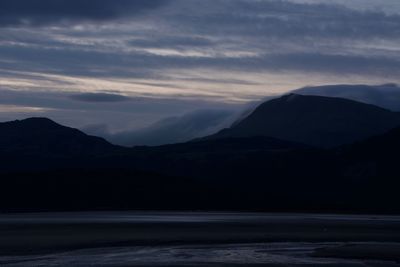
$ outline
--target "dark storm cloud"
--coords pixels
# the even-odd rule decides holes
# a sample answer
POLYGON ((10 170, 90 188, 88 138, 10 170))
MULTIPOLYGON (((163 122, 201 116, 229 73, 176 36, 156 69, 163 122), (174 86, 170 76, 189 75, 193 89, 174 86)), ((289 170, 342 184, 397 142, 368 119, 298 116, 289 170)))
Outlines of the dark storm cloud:
POLYGON ((132 98, 117 94, 103 93, 82 93, 80 94, 75 94, 70 96, 71 99, 79 101, 88 102, 95 102, 93 103, 100 102, 117 102, 128 101, 132 100, 132 98))
POLYGON ((169 0, 80 0, 2 0, 0 3, 0 25, 6 26, 11 25, 43 25, 43 24, 73 21, 85 21, 89 20, 99 21, 113 19, 123 16, 139 13, 143 11, 157 7, 167 2, 169 0))

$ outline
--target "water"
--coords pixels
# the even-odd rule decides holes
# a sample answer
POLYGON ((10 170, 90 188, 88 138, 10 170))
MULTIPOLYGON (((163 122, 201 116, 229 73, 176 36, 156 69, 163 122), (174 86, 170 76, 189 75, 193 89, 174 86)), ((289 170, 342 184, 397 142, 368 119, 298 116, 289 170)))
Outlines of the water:
POLYGON ((337 215, 293 214, 182 212, 91 212, 87 213, 60 213, 0 215, 0 266, 14 267, 19 266, 179 266, 397 266, 400 259, 400 216, 359 216, 337 215))

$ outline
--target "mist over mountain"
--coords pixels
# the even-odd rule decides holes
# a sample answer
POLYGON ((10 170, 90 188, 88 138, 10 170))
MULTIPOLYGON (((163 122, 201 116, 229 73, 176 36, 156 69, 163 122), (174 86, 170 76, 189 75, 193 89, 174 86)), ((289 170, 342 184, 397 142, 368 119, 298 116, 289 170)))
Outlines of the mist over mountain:
POLYGON ((361 102, 371 104, 395 111, 400 111, 400 87, 395 84, 385 84, 383 85, 378 85, 374 86, 370 85, 331 85, 310 87, 306 87, 299 89, 293 91, 293 93, 304 95, 316 95, 332 97, 337 97, 350 99, 361 102))
POLYGON ((86 128, 82 131, 92 134, 101 136, 105 138, 109 141, 114 144, 131 147, 131 146, 144 145, 154 146, 159 145, 185 142, 200 137, 215 133, 221 129, 229 126, 237 117, 237 112, 233 110, 199 110, 187 113, 181 116, 169 117, 163 119, 145 128, 113 133, 109 133, 106 127, 98 126, 86 128))
POLYGON ((217 138, 238 137, 267 136, 311 145, 321 147, 332 147, 350 143, 383 133, 399 125, 400 123, 400 113, 395 112, 372 105, 341 98, 326 97, 318 96, 307 96, 295 94, 290 94, 263 103, 259 106, 246 118, 232 126, 206 138, 211 139, 217 138))

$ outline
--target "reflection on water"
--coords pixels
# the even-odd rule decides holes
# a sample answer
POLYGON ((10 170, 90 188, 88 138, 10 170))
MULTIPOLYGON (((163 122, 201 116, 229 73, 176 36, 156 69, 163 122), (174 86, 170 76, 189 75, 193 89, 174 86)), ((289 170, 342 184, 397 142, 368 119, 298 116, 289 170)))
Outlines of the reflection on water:
MULTIPOLYGON (((302 266, 306 265, 311 266, 326 266, 332 264, 340 266, 367 266, 365 261, 353 260, 321 258, 310 257, 316 248, 339 245, 336 243, 318 243, 314 244, 306 243, 270 243, 268 244, 241 244, 219 245, 158 246, 152 247, 127 247, 87 249, 48 255, 36 256, 0 257, 0 266, 14 267, 18 266, 22 267, 35 266, 167 266, 195 266, 207 264, 214 266, 219 266, 223 264, 228 264, 246 266, 261 264, 271 264, 285 266, 288 264, 302 266)), ((392 262, 382 266, 395 266, 392 262)))
POLYGON ((348 220, 353 221, 396 221, 400 222, 400 216, 357 215, 336 215, 304 214, 282 213, 277 214, 267 213, 246 213, 212 212, 77 212, 75 213, 42 213, 20 214, 0 214, 0 224, 3 223, 105 223, 109 222, 126 223, 164 223, 217 222, 224 222, 228 223, 233 222, 254 222, 258 223, 274 221, 320 220, 329 221, 344 221, 348 220))
POLYGON ((89 212, 85 213, 0 214, 0 267, 56 266, 66 267, 107 266, 113 267, 132 266, 264 266, 350 266, 365 267, 372 266, 385 267, 400 266, 395 262, 400 262, 400 216, 366 216, 302 214, 293 214, 185 212, 89 212), (319 250, 342 248, 341 254, 327 256, 315 253, 319 250), (356 256, 352 257, 347 248, 351 248, 356 256))

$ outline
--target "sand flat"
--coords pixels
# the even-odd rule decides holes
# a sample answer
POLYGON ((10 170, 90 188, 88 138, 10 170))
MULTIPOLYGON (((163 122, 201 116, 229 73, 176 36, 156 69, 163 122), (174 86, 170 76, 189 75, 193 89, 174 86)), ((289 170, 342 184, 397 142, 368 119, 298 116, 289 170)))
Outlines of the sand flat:
POLYGON ((400 217, 392 216, 358 216, 336 215, 291 214, 235 213, 153 213, 106 212, 102 213, 75 213, 13 214, 0 216, 0 266, 14 267, 19 266, 161 266, 364 266, 397 266, 400 244, 400 217))

